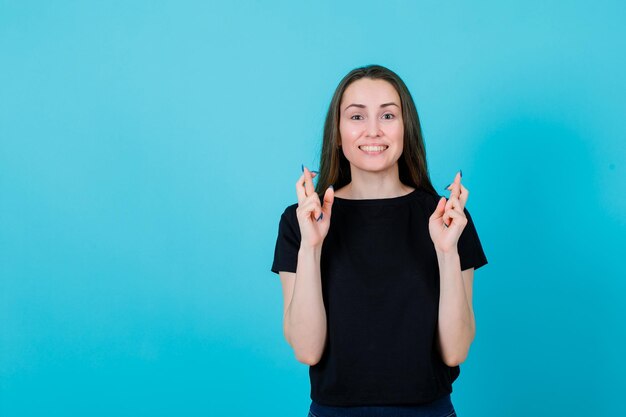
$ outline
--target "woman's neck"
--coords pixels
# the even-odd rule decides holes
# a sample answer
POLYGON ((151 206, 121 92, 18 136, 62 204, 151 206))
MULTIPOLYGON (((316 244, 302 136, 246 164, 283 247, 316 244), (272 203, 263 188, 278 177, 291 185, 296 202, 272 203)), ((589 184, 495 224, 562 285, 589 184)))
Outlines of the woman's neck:
POLYGON ((400 181, 397 169, 394 171, 384 173, 378 172, 370 172, 351 169, 352 178, 351 182, 336 192, 335 195, 341 198, 352 199, 369 199, 390 198, 402 196, 407 194, 414 190, 414 188, 407 186, 400 181))

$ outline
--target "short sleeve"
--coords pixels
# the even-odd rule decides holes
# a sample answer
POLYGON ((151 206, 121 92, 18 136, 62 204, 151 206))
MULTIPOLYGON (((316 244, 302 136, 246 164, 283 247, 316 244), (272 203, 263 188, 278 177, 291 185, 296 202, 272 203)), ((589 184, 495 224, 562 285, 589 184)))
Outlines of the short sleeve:
POLYGON ((461 266, 461 270, 465 270, 473 267, 475 270, 487 264, 488 262, 484 252, 477 232, 473 221, 468 210, 465 207, 464 212, 468 221, 459 239, 457 246, 459 254, 461 266))
POLYGON ((279 224, 273 263, 271 268, 271 272, 278 273, 279 271, 296 272, 298 252, 300 247, 301 236, 299 226, 296 215, 297 204, 287 207, 281 216, 279 224))

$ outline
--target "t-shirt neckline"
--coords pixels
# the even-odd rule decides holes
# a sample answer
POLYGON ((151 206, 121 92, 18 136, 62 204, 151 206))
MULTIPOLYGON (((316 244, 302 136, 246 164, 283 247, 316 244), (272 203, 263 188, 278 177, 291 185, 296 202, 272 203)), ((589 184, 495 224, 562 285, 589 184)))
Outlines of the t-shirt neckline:
POLYGON ((371 199, 348 199, 335 196, 334 200, 334 204, 337 203, 348 205, 383 205, 400 203, 406 201, 410 199, 415 195, 416 195, 419 189, 417 186, 415 189, 406 194, 400 196, 394 197, 381 198, 371 199))

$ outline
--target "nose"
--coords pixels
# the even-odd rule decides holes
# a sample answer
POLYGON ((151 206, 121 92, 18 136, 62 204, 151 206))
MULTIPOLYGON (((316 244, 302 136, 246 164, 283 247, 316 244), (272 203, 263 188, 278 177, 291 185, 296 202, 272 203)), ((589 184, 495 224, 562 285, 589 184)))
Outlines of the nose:
POLYGON ((382 132, 381 132, 378 119, 376 118, 370 118, 367 127, 367 135, 370 137, 375 137, 380 136, 382 132))

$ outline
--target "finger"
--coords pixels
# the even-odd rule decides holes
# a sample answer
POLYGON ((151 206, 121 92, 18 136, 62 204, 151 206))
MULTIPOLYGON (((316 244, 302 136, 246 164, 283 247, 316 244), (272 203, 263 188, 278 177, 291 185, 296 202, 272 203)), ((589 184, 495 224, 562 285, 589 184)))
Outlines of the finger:
POLYGON ((457 210, 460 205, 459 199, 455 196, 454 192, 450 197, 445 205, 444 210, 444 214, 443 219, 445 227, 450 226, 451 221, 451 217, 449 213, 457 210))
POLYGON ((328 188, 325 192, 323 200, 322 212, 324 213, 324 218, 328 220, 330 219, 332 209, 332 205, 334 201, 334 189, 332 185, 328 187, 328 188))
POLYGON ((457 197, 457 193, 453 193, 450 198, 451 202, 450 206, 446 208, 449 208, 461 211, 462 212, 465 208, 469 193, 469 192, 461 183, 459 195, 457 197))
POLYGON ((449 227, 451 226, 453 222, 453 218, 459 214, 453 209, 446 209, 442 218, 445 227, 449 227))
POLYGON ((442 218, 443 214, 444 214, 446 201, 445 197, 441 197, 439 200, 437 205, 434 211, 431 215, 429 219, 429 221, 436 220, 442 218))
POLYGON ((453 182, 451 185, 451 195, 454 195, 458 199, 461 191, 461 175, 460 171, 457 173, 453 182))
MULTIPOLYGON (((460 200, 454 197, 449 198, 450 205, 446 205, 446 213, 450 212, 450 213, 454 212, 461 216, 465 216, 464 209, 460 200)), ((447 225, 450 225, 450 221, 449 221, 451 216, 446 216, 445 220, 447 225)))
POLYGON ((311 215, 314 221, 320 221, 323 217, 322 207, 320 201, 318 194, 314 192, 305 199, 305 205, 309 205, 312 206, 312 210, 311 215))
POLYGON ((467 223, 467 219, 465 215, 461 213, 456 210, 451 210, 447 212, 446 212, 445 216, 451 221, 448 223, 449 227, 459 227, 464 228, 467 223))
POLYGON ((460 204, 462 208, 465 208, 468 198, 469 194, 469 190, 466 188, 461 184, 461 191, 459 199, 460 200, 460 204))
MULTIPOLYGON (((296 192, 298 196, 298 200, 300 203, 302 199, 306 198, 307 195, 305 187, 305 174, 303 173, 300 177, 296 183, 296 192)), ((310 171, 311 175, 311 177, 315 177, 319 174, 315 171, 310 171)))
POLYGON ((460 204, 459 200, 455 195, 451 195, 448 200, 445 206, 445 210, 452 210, 457 208, 460 204))
POLYGON ((320 203, 318 194, 316 193, 315 188, 313 184, 312 178, 317 175, 317 171, 311 171, 307 168, 303 167, 305 179, 304 182, 304 186, 307 197, 313 197, 316 205, 312 214, 314 221, 321 221, 323 217, 322 207, 320 203))
POLYGON ((313 194, 315 192, 312 179, 312 175, 308 168, 304 167, 304 179, 306 195, 309 196, 313 194))
POLYGON ((455 183, 457 182, 453 183, 452 188, 451 196, 458 200, 460 197, 461 190, 460 185, 460 183, 455 183))
POLYGON ((304 218, 308 218, 314 221, 317 220, 322 212, 320 203, 316 193, 313 195, 309 196, 301 203, 297 209, 298 213, 304 218))
POLYGON ((298 205, 302 204, 306 197, 306 194, 304 186, 304 174, 302 174, 299 178, 295 185, 298 201, 298 205))

